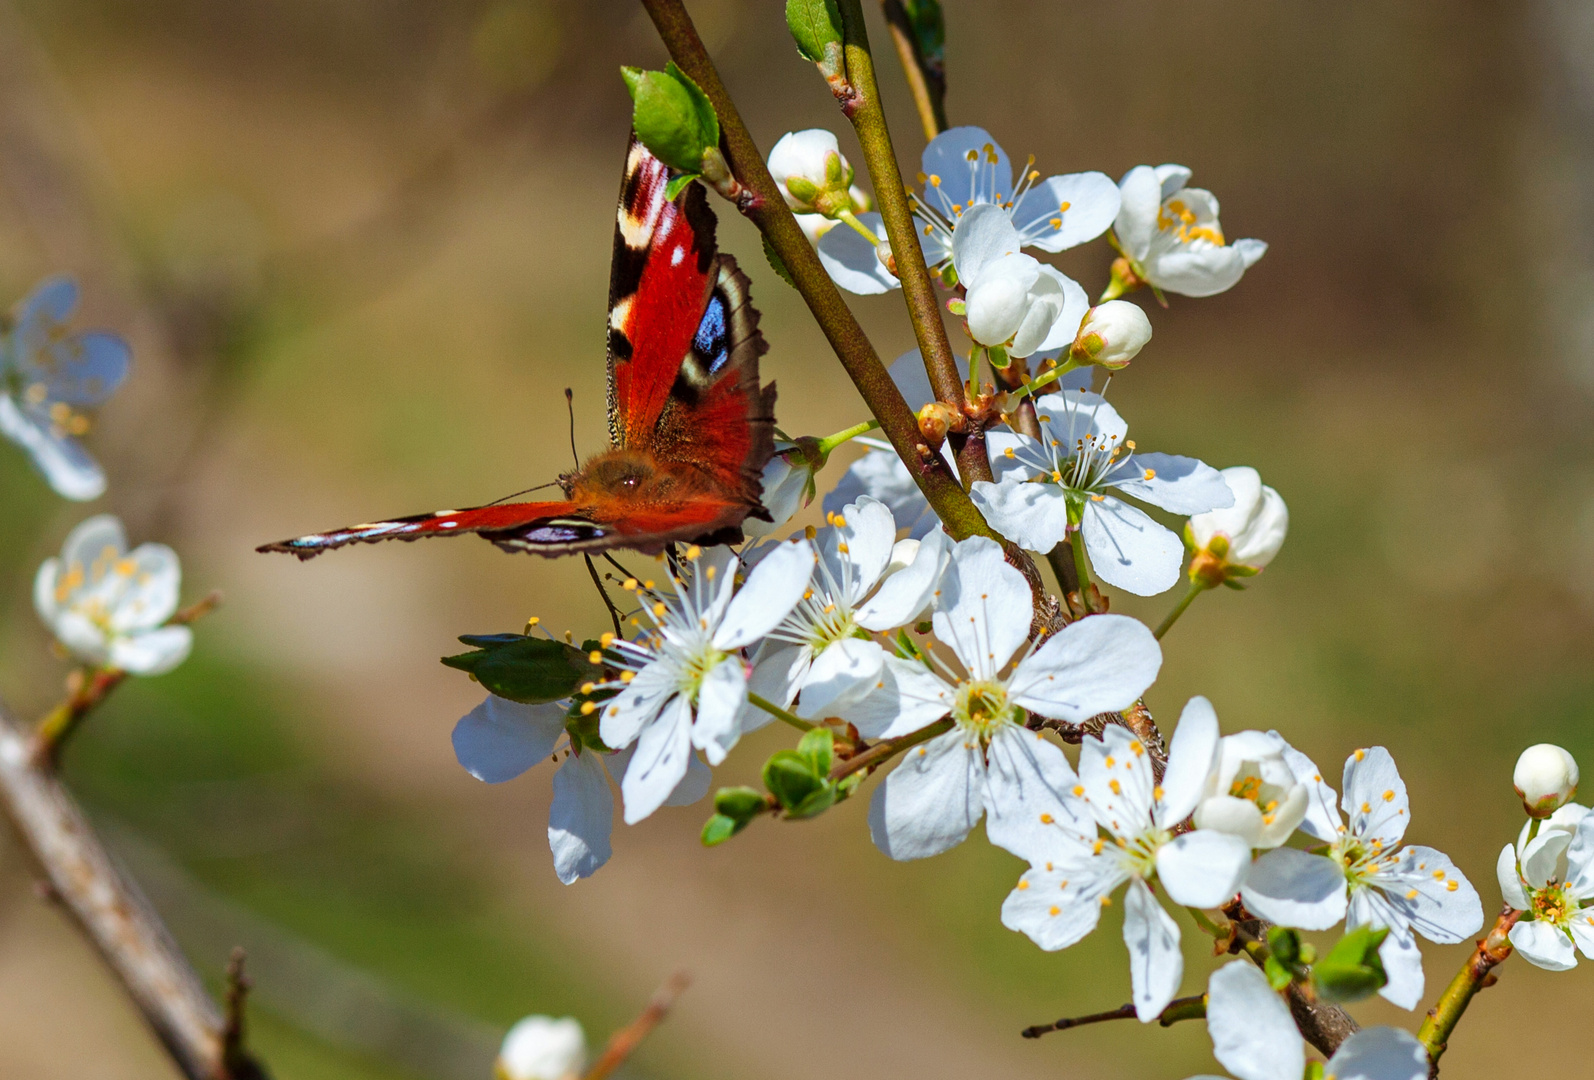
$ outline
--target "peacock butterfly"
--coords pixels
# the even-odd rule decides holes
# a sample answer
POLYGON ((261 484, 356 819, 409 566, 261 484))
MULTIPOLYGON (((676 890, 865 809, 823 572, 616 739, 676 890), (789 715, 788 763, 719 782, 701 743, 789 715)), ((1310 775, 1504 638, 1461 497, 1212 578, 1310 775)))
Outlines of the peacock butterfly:
POLYGON ((620 196, 612 258, 608 329, 608 413, 611 447, 559 479, 565 501, 508 503, 430 513, 352 526, 261 546, 256 550, 288 552, 304 559, 347 544, 477 533, 504 549, 554 556, 624 547, 655 555, 673 542, 732 543, 742 540, 740 525, 748 515, 768 519, 760 501, 762 470, 773 455, 775 385, 760 388, 758 360, 767 350, 750 297, 749 282, 732 257, 716 251, 716 220, 699 183, 689 183, 673 200, 666 197, 671 171, 632 135, 620 196))

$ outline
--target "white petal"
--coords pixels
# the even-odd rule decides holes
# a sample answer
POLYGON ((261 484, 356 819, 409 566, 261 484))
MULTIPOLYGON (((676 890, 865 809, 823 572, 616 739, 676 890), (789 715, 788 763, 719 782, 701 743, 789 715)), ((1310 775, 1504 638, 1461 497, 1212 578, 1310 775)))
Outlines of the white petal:
POLYGON ((1233 505, 1234 496, 1220 471, 1194 458, 1157 453, 1137 453, 1124 462, 1105 482, 1125 494, 1177 514, 1195 514, 1233 505))
POLYGON ((1413 1010, 1423 998, 1425 985, 1421 953, 1414 936, 1408 931, 1392 928, 1379 950, 1379 956, 1389 981, 1379 992, 1379 996, 1404 1009, 1413 1010))
POLYGON ((807 589, 816 556, 812 547, 805 539, 792 543, 783 543, 760 561, 730 604, 713 637, 714 646, 723 650, 740 649, 767 635, 790 613, 807 589))
POLYGON ((1390 1027, 1374 1027, 1355 1032, 1342 1044, 1325 1066, 1325 1074, 1339 1080, 1427 1080, 1430 1070, 1427 1052, 1421 1043, 1410 1032, 1390 1027))
POLYGON ((999 729, 990 740, 984 797, 987 836, 991 842, 1034 864, 1062 860, 1068 852, 1077 860, 1088 856, 1097 831, 1088 807, 1072 791, 1078 780, 1061 749, 1040 735, 1012 724, 999 729))
MULTIPOLYGON (((1004 345, 1017 333, 1026 320, 1032 302, 1031 289, 1040 276, 1040 265, 1029 256, 1015 252, 990 261, 983 267, 979 277, 967 281, 965 320, 969 333, 975 341, 985 345, 1004 345)), ((1001 210, 989 207, 997 218, 1002 218, 1001 210)))
POLYGON ((1165 253, 1152 252, 1143 262, 1148 281, 1165 291, 1192 297, 1212 296, 1228 290, 1239 281, 1246 267, 1245 255, 1231 247, 1184 245, 1165 253))
POLYGON ((1249 238, 1234 241, 1231 247, 1240 254, 1245 268, 1247 269, 1256 264, 1265 253, 1268 247, 1266 242, 1249 238))
POLYGON ((62 545, 61 559, 68 575, 74 565, 81 567, 86 583, 97 576, 94 571, 97 564, 107 567, 127 551, 127 542, 122 524, 113 514, 99 514, 84 520, 69 533, 62 545))
POLYGON ((108 659, 110 642, 101 628, 94 622, 78 611, 68 609, 58 616, 52 629, 58 641, 76 658, 92 664, 105 664, 108 659))
POLYGON ((932 619, 937 639, 950 646, 975 678, 993 678, 1027 639, 1031 614, 1031 593, 1021 573, 1006 562, 1000 545, 987 537, 973 536, 956 544, 942 583, 937 609, 932 619))
POLYGON ((1108 614, 1075 621, 1048 639, 1042 647, 1019 663, 1009 682, 1008 693, 1019 706, 1049 717, 1078 723, 1105 711, 1127 708, 1155 681, 1162 659, 1161 649, 1152 633, 1141 623, 1126 616, 1108 614))
POLYGON ((1009 355, 1018 358, 1027 357, 1044 346, 1058 347, 1072 340, 1088 307, 1088 301, 1082 289, 1054 268, 1040 265, 1036 279, 1029 288, 1026 309, 1008 347, 1009 355), (1067 311, 1072 299, 1075 317, 1068 322, 1067 311))
POLYGON ((1431 847, 1413 846, 1402 850, 1395 859, 1382 864, 1369 881, 1384 890, 1387 900, 1409 926, 1424 937, 1441 944, 1456 943, 1467 939, 1483 928, 1483 911, 1477 892, 1465 876, 1445 854, 1431 847))
POLYGON ((961 126, 947 129, 929 142, 921 156, 921 171, 940 180, 939 190, 949 201, 964 205, 972 201, 996 201, 997 197, 1009 200, 1014 190, 1011 164, 1006 154, 985 129, 973 126, 961 126), (995 154, 997 160, 993 163, 988 161, 987 153, 995 154), (972 152, 975 156, 972 162, 967 157, 972 152))
POLYGON ((889 562, 898 529, 889 506, 867 495, 842 508, 840 515, 845 524, 827 527, 822 533, 820 558, 846 594, 844 598, 850 606, 856 606, 879 579, 889 562), (844 554, 839 549, 843 545, 847 548, 844 554))
POLYGON ((1151 827, 1154 784, 1149 756, 1136 737, 1120 726, 1108 725, 1097 739, 1086 739, 1081 748, 1079 774, 1092 814, 1101 825, 1118 838, 1137 838, 1151 827))
POLYGON ((1298 782, 1307 788, 1309 796, 1306 814, 1301 830, 1323 842, 1332 842, 1337 836, 1342 820, 1336 807, 1336 794, 1326 783, 1319 768, 1303 753, 1286 745, 1284 758, 1298 782))
POLYGON ((125 582, 111 612, 110 624, 113 632, 130 633, 160 626, 178 609, 181 575, 177 554, 165 544, 143 544, 118 561, 111 573, 120 576, 125 582))
POLYGON ((691 805, 704 797, 708 792, 712 777, 712 769, 695 755, 688 755, 687 771, 666 800, 664 805, 674 807, 691 805))
MULTIPOLYGON (((952 244, 954 265, 960 278, 965 284, 978 280, 995 262, 1017 255, 1023 244, 1006 211, 997 205, 985 203, 970 207, 956 222, 952 244)), ((1039 265, 1032 258, 1030 264, 1039 265)))
POLYGON ((923 538, 910 565, 889 576, 875 593, 858 608, 855 614, 858 624, 869 630, 882 631, 902 626, 922 613, 930 603, 951 557, 952 540, 944 531, 934 530, 923 538))
POLYGON ((1084 320, 1091 308, 1089 297, 1080 285, 1052 267, 1043 264, 1041 268, 1042 277, 1051 279, 1059 288, 1061 296, 1061 306, 1046 334, 1038 343, 1030 348, 1027 342, 1024 353, 1014 351, 1012 355, 1029 355, 1038 350, 1061 349, 1071 344, 1078 334, 1084 320))
MULTIPOLYGON (((811 660, 811 650, 807 647, 766 638, 754 653, 753 670, 748 682, 748 691, 784 708, 790 708, 807 674, 811 660)), ((744 733, 761 728, 775 718, 765 713, 763 719, 743 723, 744 733)))
POLYGON ((89 501, 104 493, 106 486, 105 476, 100 467, 73 438, 55 435, 47 420, 38 420, 22 411, 8 395, 0 393, 0 434, 15 442, 28 452, 37 467, 58 495, 74 501, 89 501))
POLYGON ((1105 496, 1102 501, 1087 501, 1084 508, 1082 531, 1091 566, 1104 582, 1140 596, 1156 595, 1169 589, 1179 580, 1184 550, 1181 538, 1139 510, 1111 496, 1105 496))
POLYGON ((1248 909, 1263 918, 1283 926, 1309 930, 1325 930, 1339 923, 1346 915, 1348 899, 1344 871, 1334 859, 1291 848, 1279 848, 1264 854, 1253 863, 1240 892, 1248 909))
POLYGON ((919 663, 887 654, 874 690, 859 695, 850 695, 838 704, 840 716, 854 724, 866 738, 893 738, 912 733, 945 716, 949 709, 952 692, 948 684, 919 663))
POLYGON ((909 527, 910 535, 921 536, 940 523, 906 468, 893 450, 876 448, 864 454, 848 468, 832 490, 824 496, 822 506, 828 512, 835 512, 862 494, 869 494, 887 504, 899 525, 909 527))
POLYGON ((1568 929, 1578 949, 1586 959, 1594 959, 1594 916, 1585 908, 1573 916, 1569 922, 1568 929))
POLYGON ((1572 942, 1566 933, 1548 923, 1537 921, 1516 923, 1509 932, 1509 939, 1518 953, 1535 966, 1554 971, 1569 970, 1577 965, 1576 953, 1572 942))
POLYGON ((849 704, 876 690, 886 658, 885 650, 877 642, 848 637, 831 643, 816 656, 804 679, 797 709, 798 715, 808 719, 837 715, 849 704))
POLYGON ((1001 483, 977 481, 972 485, 971 496, 992 528, 1026 550, 1048 552, 1065 538, 1069 527, 1067 502, 1063 489, 1052 483, 1025 483, 1018 480, 1008 480, 1001 483))
POLYGON ((1101 902, 1125 878, 1110 859, 1092 858, 1079 862, 1032 866, 1005 900, 1002 909, 1002 923, 1009 929, 1024 933, 1044 950, 1053 951, 1072 946, 1095 929, 1103 906, 1101 902))
POLYGON ((56 595, 61 569, 61 560, 55 557, 44 560, 36 574, 34 584, 34 601, 35 609, 41 620, 47 627, 53 624, 60 610, 56 595))
POLYGON ((474 777, 488 783, 500 783, 519 776, 534 765, 550 756, 559 737, 565 731, 566 709, 558 704, 525 704, 490 695, 457 723, 452 734, 453 749, 461 766, 474 777))
POLYGON ((1239 1080, 1297 1080, 1305 1070, 1306 1059, 1302 1038, 1284 1001, 1269 985, 1266 975, 1247 960, 1235 960, 1211 974, 1208 991, 1207 1023, 1215 1057, 1239 1080))
POLYGON ((1149 251, 1152 238, 1157 230, 1157 219, 1162 200, 1161 185, 1154 170, 1148 166, 1137 166, 1129 171, 1120 181, 1121 205, 1114 224, 1115 233, 1121 245, 1130 258, 1137 260, 1143 259, 1149 251))
MULTIPOLYGON (((851 227, 846 225, 826 230, 816 246, 821 263, 838 286, 857 295, 877 295, 900 288, 900 282, 879 259, 877 246, 872 244, 851 227)), ((886 235, 881 215, 874 212, 857 215, 859 221, 874 231, 883 243, 886 235)))
POLYGON ((1366 840, 1379 840, 1384 848, 1392 850, 1399 844, 1409 823, 1409 801, 1406 788, 1388 751, 1380 746, 1352 753, 1346 762, 1341 806, 1347 815, 1352 833, 1366 840))
POLYGON ((627 824, 634 824, 650 815, 669 798, 687 771, 691 750, 691 707, 683 697, 677 697, 663 713, 643 728, 637 740, 637 746, 621 784, 625 807, 624 817, 627 824))
POLYGON ((1138 1018, 1145 1024, 1155 1020, 1177 993, 1183 973, 1183 961, 1179 946, 1180 934, 1177 925, 1163 909, 1147 886, 1138 879, 1131 879, 1124 896, 1125 911, 1123 933, 1130 958, 1133 1000, 1138 1018))
POLYGON ((1127 424, 1113 406, 1100 395, 1086 390, 1067 390, 1040 396, 1036 402, 1037 412, 1051 419, 1042 422, 1044 428, 1064 447, 1074 447, 1080 441, 1094 437, 1095 441, 1117 446, 1124 445, 1127 434, 1127 424))
MULTIPOLYGON (((1154 170, 1160 185, 1159 200, 1165 200, 1175 193, 1185 188, 1192 174, 1188 167, 1172 163, 1157 165, 1154 170)), ((1213 211, 1216 215, 1216 200, 1212 199, 1213 211)))
POLYGON ((934 856, 962 842, 983 814, 984 765, 979 747, 957 729, 910 750, 874 792, 869 813, 870 833, 876 845, 893 859, 906 860, 934 856))
POLYGON ((1027 245, 1049 252, 1058 252, 1099 237, 1113 224, 1121 205, 1121 195, 1117 185, 1106 175, 1097 171, 1049 177, 1032 186, 1012 211, 1013 222, 1027 245))
POLYGON ((1528 900, 1516 867, 1516 849, 1514 844, 1507 843, 1497 859, 1497 879, 1504 903, 1518 910, 1527 910, 1528 900))
POLYGON ((606 771, 599 752, 587 748, 580 756, 570 755, 554 774, 548 836, 557 876, 566 885, 592 874, 609 859, 611 852, 610 840, 613 826, 613 800, 606 771))
POLYGON ((1167 768, 1162 782, 1163 794, 1156 807, 1156 823, 1170 829, 1190 815, 1201 798, 1207 778, 1217 763, 1220 739, 1218 718, 1208 699, 1197 696, 1190 699, 1182 711, 1169 748, 1167 768))
POLYGON ((663 660, 654 660, 643 667, 629 685, 617 696, 601 706, 599 733, 604 744, 613 749, 625 748, 636 739, 644 726, 654 718, 678 692, 678 678, 673 666, 663 660))
POLYGON ((747 688, 745 669, 739 657, 732 656, 716 664, 704 677, 700 685, 696 715, 691 731, 692 744, 703 751, 711 765, 719 765, 741 736, 738 718, 746 701, 747 688))
POLYGON ((163 674, 175 669, 188 657, 193 645, 193 632, 189 626, 169 626, 126 637, 117 637, 112 640, 107 658, 110 665, 137 675, 152 676, 163 674))
POLYGON ((1236 895, 1251 863, 1251 852, 1245 841, 1232 835, 1211 830, 1200 829, 1176 837, 1158 850, 1156 858, 1158 877, 1174 903, 1202 908, 1216 908, 1226 903, 1236 895))
POLYGON ((1594 815, 1585 815, 1577 828, 1567 853, 1568 869, 1568 885, 1573 895, 1583 899, 1594 895, 1594 815))
POLYGON ((1551 878, 1560 878, 1564 864, 1564 858, 1572 840, 1572 834, 1563 830, 1542 830, 1539 835, 1521 847, 1521 867, 1523 876, 1530 888, 1543 888, 1551 878))

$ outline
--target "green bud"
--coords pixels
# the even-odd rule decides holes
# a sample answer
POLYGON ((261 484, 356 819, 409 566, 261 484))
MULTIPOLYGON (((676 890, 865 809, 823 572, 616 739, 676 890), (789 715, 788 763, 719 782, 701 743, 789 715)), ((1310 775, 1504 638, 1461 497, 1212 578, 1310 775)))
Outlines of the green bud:
POLYGON ((800 54, 806 59, 815 63, 824 62, 831 51, 843 43, 842 22, 836 0, 786 0, 786 17, 788 26, 800 54))
POLYGON ((1390 931, 1386 928, 1362 927, 1343 936, 1313 968, 1313 981, 1320 999, 1331 1002, 1350 1002, 1370 996, 1387 984, 1388 979, 1377 951, 1390 931))
POLYGON ((705 823, 700 836, 702 845, 710 847, 723 843, 745 827, 746 821, 740 822, 721 814, 714 814, 705 823))
POLYGON ((523 703, 545 703, 572 695, 585 682, 595 678, 598 672, 584 653, 562 642, 513 634, 462 636, 459 641, 473 647, 473 651, 442 658, 442 664, 470 673, 492 694, 523 703))
POLYGON ((1301 962, 1302 944, 1297 930, 1275 926, 1267 931, 1267 943, 1271 953, 1283 965, 1294 965, 1301 962))
POLYGON ((812 181, 800 176, 792 175, 786 179, 786 187, 793 197, 811 205, 818 197, 821 189, 812 181))
POLYGON ((816 777, 827 778, 833 762, 834 734, 829 729, 818 727, 804 734, 797 747, 797 753, 807 761, 816 777))
POLYGON ((1263 970, 1272 989, 1276 991, 1282 991, 1291 984, 1294 979, 1294 975, 1292 971, 1273 956, 1268 956, 1264 962, 1263 970))
POLYGON ((767 761, 763 771, 763 780, 767 788, 776 798, 784 810, 791 810, 824 786, 825 780, 816 771, 808 758, 794 751, 783 750, 777 752, 767 761))
POLYGON ((826 782, 824 786, 815 791, 787 811, 787 817, 793 819, 802 819, 818 815, 832 806, 837 799, 836 786, 826 782))
POLYGON ((704 155, 711 148, 717 149, 719 138, 719 122, 707 95, 672 62, 662 71, 647 71, 632 67, 622 67, 622 74, 634 102, 633 125, 638 138, 652 153, 673 170, 696 175, 703 167, 704 155))
POLYGON ((716 812, 739 822, 746 822, 769 808, 765 795, 749 786, 721 788, 715 795, 714 804, 716 812))

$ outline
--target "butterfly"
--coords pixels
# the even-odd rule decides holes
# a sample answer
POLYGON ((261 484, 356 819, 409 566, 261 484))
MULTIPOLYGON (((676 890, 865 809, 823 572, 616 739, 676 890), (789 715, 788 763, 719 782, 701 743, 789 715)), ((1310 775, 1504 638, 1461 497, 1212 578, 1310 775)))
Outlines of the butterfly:
POLYGON ((750 283, 731 256, 716 251, 716 220, 700 184, 690 182, 671 200, 667 195, 671 171, 632 134, 621 190, 613 250, 608 325, 608 418, 611 447, 557 480, 566 497, 563 501, 500 503, 373 522, 263 545, 257 551, 293 553, 303 560, 348 544, 477 533, 503 549, 556 556, 625 547, 656 555, 674 542, 739 543, 745 517, 769 518, 761 503, 761 473, 773 454, 775 385, 760 387, 758 361, 767 350, 750 297, 750 283))

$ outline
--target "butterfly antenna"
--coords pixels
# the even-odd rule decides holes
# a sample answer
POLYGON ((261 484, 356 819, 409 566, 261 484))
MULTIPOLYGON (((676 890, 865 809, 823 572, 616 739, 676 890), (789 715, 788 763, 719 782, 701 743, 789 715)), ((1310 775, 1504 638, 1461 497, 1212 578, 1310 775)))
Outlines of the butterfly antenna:
POLYGON ((569 416, 569 423, 570 445, 577 470, 582 465, 576 448, 575 437, 575 428, 573 408, 573 390, 567 386, 564 391, 567 402, 567 409, 569 416))
POLYGON ((616 638, 623 638, 621 614, 614 604, 602 582, 600 576, 590 555, 583 554, 584 561, 594 584, 603 600, 612 621, 616 638))
POLYGON ((552 481, 526 489, 504 496, 485 505, 490 506, 497 505, 513 498, 549 487, 557 486, 558 481, 552 481))

